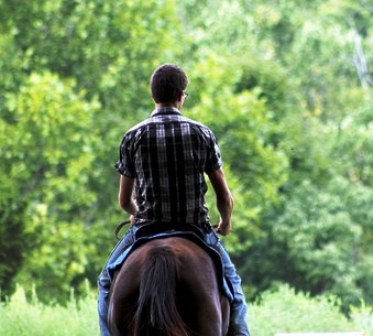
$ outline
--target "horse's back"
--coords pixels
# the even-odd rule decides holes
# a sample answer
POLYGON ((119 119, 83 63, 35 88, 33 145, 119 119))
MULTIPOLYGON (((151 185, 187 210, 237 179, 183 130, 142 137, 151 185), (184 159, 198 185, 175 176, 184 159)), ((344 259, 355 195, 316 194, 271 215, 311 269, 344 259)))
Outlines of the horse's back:
POLYGON ((112 324, 119 331, 113 335, 146 335, 151 330, 149 334, 157 336, 156 325, 160 324, 162 328, 173 329, 169 336, 206 335, 225 335, 222 331, 222 325, 227 323, 227 316, 222 313, 219 288, 215 266, 208 253, 192 241, 179 237, 169 237, 161 239, 154 239, 141 246, 130 254, 115 279, 112 290, 109 316, 112 324), (141 326, 131 322, 142 320, 141 326), (166 313, 174 316, 165 316, 166 313))

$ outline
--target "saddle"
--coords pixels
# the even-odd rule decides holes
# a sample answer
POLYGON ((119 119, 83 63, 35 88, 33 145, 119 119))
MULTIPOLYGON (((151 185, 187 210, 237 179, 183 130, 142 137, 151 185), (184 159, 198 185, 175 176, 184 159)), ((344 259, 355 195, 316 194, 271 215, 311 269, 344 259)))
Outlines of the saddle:
POLYGON ((203 229, 194 225, 173 224, 173 225, 166 223, 159 223, 155 224, 147 224, 142 226, 136 231, 135 238, 135 242, 124 250, 114 262, 108 265, 108 269, 111 279, 113 279, 115 273, 122 265, 131 253, 144 244, 152 240, 173 237, 180 237, 192 241, 205 251, 211 258, 216 268, 219 286, 221 290, 228 298, 231 301, 233 297, 232 292, 232 286, 227 281, 224 276, 222 261, 219 252, 209 245, 204 240, 204 233, 203 229))
POLYGON ((202 240, 204 239, 204 234, 203 229, 195 225, 178 224, 174 224, 164 223, 160 222, 160 223, 153 224, 153 223, 140 226, 135 235, 136 240, 142 238, 144 238, 163 233, 168 232, 178 232, 193 233, 202 240))

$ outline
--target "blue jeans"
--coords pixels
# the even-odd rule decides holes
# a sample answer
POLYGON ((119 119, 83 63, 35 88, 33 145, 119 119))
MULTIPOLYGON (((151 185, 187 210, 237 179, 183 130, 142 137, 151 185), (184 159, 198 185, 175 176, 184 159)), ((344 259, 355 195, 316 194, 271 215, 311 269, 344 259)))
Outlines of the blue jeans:
MULTIPOLYGON (((231 284, 233 288, 234 296, 231 305, 230 325, 228 335, 233 336, 249 336, 250 334, 246 321, 247 309, 244 295, 241 286, 241 280, 226 250, 215 232, 212 230, 205 233, 205 241, 219 252, 222 260, 223 265, 224 275, 231 284)), ((124 249, 132 244, 135 239, 135 234, 138 228, 136 225, 133 225, 124 236, 116 245, 108 259, 98 279, 98 288, 99 292, 98 297, 98 308, 100 328, 102 336, 111 336, 108 326, 107 320, 109 299, 109 293, 111 285, 111 280, 107 270, 108 265, 115 261, 124 249)))

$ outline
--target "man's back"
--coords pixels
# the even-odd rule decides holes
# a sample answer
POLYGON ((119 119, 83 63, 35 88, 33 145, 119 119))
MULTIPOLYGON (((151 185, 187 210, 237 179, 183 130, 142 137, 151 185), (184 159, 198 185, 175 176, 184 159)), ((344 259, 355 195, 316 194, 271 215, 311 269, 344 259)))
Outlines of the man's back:
POLYGON ((205 200, 204 196, 207 190, 207 186, 204 177, 204 173, 209 173, 219 168, 222 164, 215 137, 211 131, 205 126, 181 115, 178 109, 170 107, 156 109, 150 118, 137 125, 126 133, 121 143, 121 156, 117 166, 118 171, 128 177, 135 178, 135 198, 138 208, 136 215, 136 221, 150 221, 170 223, 208 224, 208 211, 205 205, 205 200))

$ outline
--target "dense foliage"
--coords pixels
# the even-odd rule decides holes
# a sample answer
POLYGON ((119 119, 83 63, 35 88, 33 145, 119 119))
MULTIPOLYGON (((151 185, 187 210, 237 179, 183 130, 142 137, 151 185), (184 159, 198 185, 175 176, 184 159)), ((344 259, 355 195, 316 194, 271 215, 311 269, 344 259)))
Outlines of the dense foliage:
MULTIPOLYGON (((153 107, 148 93, 148 79, 155 66, 167 62, 179 63, 190 76, 189 98, 184 108, 185 114, 210 126, 217 135, 222 150, 224 165, 235 200, 234 233, 224 240, 242 276, 248 299, 282 281, 313 294, 330 293, 338 295, 346 303, 373 302, 373 148, 372 133, 373 121, 372 76, 373 58, 373 7, 369 1, 243 0, 187 0, 180 2, 173 0, 54 0, 0 1, 0 288, 9 295, 19 281, 27 288, 34 284, 41 300, 64 301, 72 286, 78 294, 87 279, 93 284, 115 241, 112 233, 116 225, 126 217, 116 204, 118 177, 113 168, 122 134, 132 125, 148 115, 153 107)), ((212 221, 217 220, 212 193, 208 197, 212 221)))

